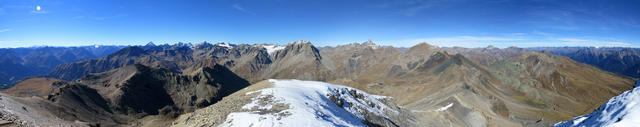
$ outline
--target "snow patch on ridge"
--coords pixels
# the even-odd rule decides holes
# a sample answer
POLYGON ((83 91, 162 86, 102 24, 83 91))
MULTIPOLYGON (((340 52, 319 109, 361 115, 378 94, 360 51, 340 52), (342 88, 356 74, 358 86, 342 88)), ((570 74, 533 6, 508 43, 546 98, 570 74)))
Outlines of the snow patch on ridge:
POLYGON ((227 49, 231 49, 234 47, 229 43, 217 43, 219 44, 215 44, 215 46, 224 47, 229 48, 227 49))
MULTIPOLYGON (((219 126, 367 126, 362 122, 365 120, 364 113, 373 114, 387 118, 385 112, 397 113, 398 112, 388 107, 377 99, 384 99, 384 96, 380 96, 370 95, 362 91, 350 87, 340 86, 322 82, 293 80, 278 80, 270 79, 269 82, 273 83, 274 87, 259 90, 260 95, 252 99, 252 102, 241 107, 250 111, 248 112, 235 112, 228 115, 226 121, 219 126), (342 106, 337 105, 335 101, 336 98, 342 101, 342 106)), ((246 94, 256 93, 255 91, 246 94)))
POLYGON ((284 49, 285 47, 286 46, 274 45, 263 45, 263 49, 264 47, 267 51, 267 53, 271 55, 273 52, 284 49))
POLYGON ((640 103, 640 87, 636 87, 640 84, 640 82, 637 82, 634 89, 627 91, 623 93, 618 96, 614 97, 605 103, 595 111, 589 114, 582 116, 577 117, 572 120, 564 122, 559 122, 553 126, 560 127, 571 127, 594 126, 602 126, 623 127, 627 127, 636 126, 640 125, 640 105, 637 103, 640 103))
POLYGON ((451 103, 447 105, 438 109, 435 110, 437 111, 444 111, 453 106, 453 103, 451 103))

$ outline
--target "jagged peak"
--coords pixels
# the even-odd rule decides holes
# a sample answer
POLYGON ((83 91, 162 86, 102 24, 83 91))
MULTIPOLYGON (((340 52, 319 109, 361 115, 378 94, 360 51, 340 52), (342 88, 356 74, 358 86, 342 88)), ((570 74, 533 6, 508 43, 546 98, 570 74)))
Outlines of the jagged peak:
POLYGON ((199 43, 198 43, 193 46, 194 48, 199 49, 207 48, 212 46, 214 46, 206 41, 203 42, 199 43))
POLYGON ((191 43, 177 42, 173 45, 175 46, 182 47, 192 47, 193 45, 191 43))
POLYGON ((237 45, 226 42, 222 42, 220 43, 215 44, 215 46, 222 47, 229 49, 231 49, 237 45))
POLYGON ((312 43, 306 40, 299 40, 292 43, 295 45, 302 44, 310 44, 312 43))
POLYGON ((296 41, 292 43, 290 43, 286 46, 287 48, 291 47, 295 49, 304 48, 312 48, 313 50, 317 50, 314 45, 310 42, 305 40, 298 40, 300 41, 296 41))
POLYGON ((157 46, 151 41, 149 42, 144 46, 157 46))
POLYGON ((372 49, 376 49, 380 47, 381 46, 379 46, 372 42, 373 41, 369 39, 368 41, 364 42, 361 44, 362 46, 371 47, 372 49))

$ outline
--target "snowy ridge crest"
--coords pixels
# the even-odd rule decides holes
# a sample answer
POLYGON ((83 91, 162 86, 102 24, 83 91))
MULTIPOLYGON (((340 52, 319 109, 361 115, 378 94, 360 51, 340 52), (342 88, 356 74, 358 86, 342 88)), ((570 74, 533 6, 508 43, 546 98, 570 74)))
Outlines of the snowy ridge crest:
POLYGON ((270 79, 269 82, 273 84, 273 87, 247 93, 247 94, 260 93, 257 97, 253 98, 251 103, 244 105, 242 109, 248 109, 248 112, 240 112, 230 113, 225 122, 220 126, 367 126, 368 119, 375 119, 385 121, 389 124, 395 124, 389 120, 386 114, 397 114, 398 112, 388 106, 382 101, 388 97, 371 95, 357 89, 320 82, 310 81, 288 80, 278 80, 270 79))

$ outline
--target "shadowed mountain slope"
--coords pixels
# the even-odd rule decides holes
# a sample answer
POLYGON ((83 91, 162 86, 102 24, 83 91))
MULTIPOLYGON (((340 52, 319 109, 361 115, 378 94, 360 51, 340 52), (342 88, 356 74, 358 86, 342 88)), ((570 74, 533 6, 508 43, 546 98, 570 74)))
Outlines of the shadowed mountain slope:
POLYGON ((210 105, 218 101, 222 98, 249 85, 249 82, 239 77, 223 66, 217 65, 198 69, 189 74, 181 74, 172 72, 166 69, 151 68, 140 64, 135 64, 101 73, 90 74, 72 82, 55 82, 50 86, 59 86, 50 88, 52 92, 45 97, 16 98, 24 101, 15 104, 33 108, 39 113, 33 117, 51 117, 51 114, 65 121, 81 121, 91 125, 104 125, 109 126, 127 124, 134 126, 144 124, 144 118, 151 117, 163 117, 172 118, 184 113, 191 112, 198 108, 210 105))

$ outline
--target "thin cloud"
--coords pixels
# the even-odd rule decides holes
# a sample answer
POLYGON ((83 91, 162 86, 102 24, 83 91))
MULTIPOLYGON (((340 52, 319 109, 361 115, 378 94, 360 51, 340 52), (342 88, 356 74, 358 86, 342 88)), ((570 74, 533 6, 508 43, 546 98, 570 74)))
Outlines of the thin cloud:
POLYGON ((246 9, 240 5, 238 4, 233 4, 232 7, 237 10, 241 12, 253 15, 255 15, 255 13, 246 9))
POLYGON ((6 13, 5 9, 0 7, 0 15, 5 15, 6 13))
POLYGON ((47 14, 50 12, 41 10, 37 11, 39 10, 35 10, 30 12, 33 14, 47 14))
POLYGON ((602 47, 637 47, 637 46, 630 43, 617 41, 612 41, 594 40, 590 40, 574 38, 561 38, 557 40, 561 40, 560 44, 568 46, 583 46, 602 47))
POLYGON ((11 29, 0 29, 0 33, 4 32, 8 32, 13 30, 11 29))
MULTIPOLYGON (((116 15, 106 16, 92 17, 89 19, 98 20, 107 20, 120 18, 128 16, 127 14, 118 14, 116 15)), ((82 17, 81 17, 79 18, 84 18, 82 17)))
POLYGON ((476 47, 485 47, 492 43, 500 42, 500 43, 521 41, 524 39, 516 38, 492 37, 488 36, 455 36, 457 37, 435 38, 431 38, 415 39, 411 40, 401 41, 399 42, 406 42, 411 45, 413 45, 424 42, 434 45, 435 45, 443 47, 452 47, 456 46, 473 48, 476 47))
POLYGON ((639 47, 639 46, 629 42, 615 39, 609 39, 599 40, 579 38, 552 38, 547 40, 541 41, 536 39, 532 39, 523 37, 513 38, 498 37, 484 36, 455 36, 457 37, 435 38, 428 38, 408 40, 394 41, 388 41, 396 43, 393 45, 398 45, 398 41, 399 42, 406 45, 401 45, 399 46, 409 47, 415 45, 419 43, 425 42, 429 44, 438 46, 443 47, 461 47, 472 48, 485 47, 491 45, 498 47, 508 47, 512 46, 521 47, 561 47, 565 46, 576 47, 639 47))

